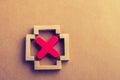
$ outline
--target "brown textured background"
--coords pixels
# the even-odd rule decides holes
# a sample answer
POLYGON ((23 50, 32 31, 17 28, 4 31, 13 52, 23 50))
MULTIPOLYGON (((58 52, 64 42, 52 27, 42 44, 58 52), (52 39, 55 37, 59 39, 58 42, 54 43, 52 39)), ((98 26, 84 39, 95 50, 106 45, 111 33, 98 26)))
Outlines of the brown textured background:
POLYGON ((0 0, 0 80, 120 80, 120 1, 118 0, 0 0), (30 64, 25 62, 23 57, 24 53, 24 39, 26 35, 26 34, 30 33, 30 31, 33 27, 33 25, 45 25, 56 24, 60 24, 61 26, 61 32, 64 33, 69 33, 70 37, 70 61, 65 64, 63 64, 63 69, 60 71, 34 71, 30 69, 32 65, 28 65, 30 64))

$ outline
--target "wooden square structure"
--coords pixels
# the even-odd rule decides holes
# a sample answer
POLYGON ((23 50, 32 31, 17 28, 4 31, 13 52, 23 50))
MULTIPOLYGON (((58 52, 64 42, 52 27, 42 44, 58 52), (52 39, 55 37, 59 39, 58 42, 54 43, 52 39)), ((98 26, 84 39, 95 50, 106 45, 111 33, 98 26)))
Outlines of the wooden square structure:
POLYGON ((69 35, 67 34, 60 34, 60 25, 35 25, 34 28, 34 34, 27 34, 26 37, 26 50, 25 55, 26 61, 34 61, 34 69, 37 70, 57 70, 62 69, 62 63, 61 65, 62 61, 66 61, 69 60, 69 35), (60 39, 64 39, 64 55, 62 55, 60 56, 60 60, 58 60, 56 61, 56 65, 42 65, 41 66, 40 61, 34 59, 36 58, 33 56, 31 56, 30 52, 31 40, 34 39, 35 39, 35 35, 39 35, 39 31, 43 31, 41 30, 55 30, 56 34, 58 34, 60 39))

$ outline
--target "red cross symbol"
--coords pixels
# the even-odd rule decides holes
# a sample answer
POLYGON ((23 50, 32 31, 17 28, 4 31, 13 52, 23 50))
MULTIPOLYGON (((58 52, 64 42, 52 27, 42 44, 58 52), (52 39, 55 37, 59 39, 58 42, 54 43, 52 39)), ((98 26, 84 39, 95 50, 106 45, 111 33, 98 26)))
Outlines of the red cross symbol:
POLYGON ((56 36, 52 36, 52 38, 47 42, 45 42, 42 38, 38 37, 36 38, 36 42, 39 46, 43 47, 41 49, 37 54, 37 58, 40 59, 44 58, 46 54, 49 54, 55 58, 57 58, 61 55, 53 48, 54 46, 58 41, 58 37, 56 36))

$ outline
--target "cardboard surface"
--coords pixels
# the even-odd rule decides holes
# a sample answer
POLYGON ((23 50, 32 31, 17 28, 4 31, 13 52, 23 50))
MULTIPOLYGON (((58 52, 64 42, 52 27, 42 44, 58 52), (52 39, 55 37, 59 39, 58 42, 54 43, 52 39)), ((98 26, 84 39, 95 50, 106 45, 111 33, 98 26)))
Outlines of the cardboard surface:
POLYGON ((0 0, 0 80, 120 80, 120 21, 120 1, 118 0, 64 0, 0 0), (60 24, 61 26, 61 33, 69 33, 70 37, 70 61, 66 63, 63 63, 63 69, 60 71, 35 71, 31 69, 33 65, 29 63, 24 61, 25 47, 25 38, 26 34, 31 33, 34 24, 35 25, 45 25, 60 24))

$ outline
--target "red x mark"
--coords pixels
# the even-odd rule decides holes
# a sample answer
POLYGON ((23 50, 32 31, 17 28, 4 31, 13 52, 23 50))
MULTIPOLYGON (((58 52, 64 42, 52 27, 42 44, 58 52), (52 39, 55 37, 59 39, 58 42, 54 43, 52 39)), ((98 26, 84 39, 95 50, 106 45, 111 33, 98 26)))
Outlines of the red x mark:
POLYGON ((40 46, 42 47, 40 51, 37 53, 37 58, 39 59, 43 59, 41 58, 45 57, 45 55, 49 53, 49 54, 55 58, 57 58, 61 55, 53 48, 54 46, 58 41, 58 37, 57 36, 53 36, 48 42, 45 42, 42 38, 38 37, 36 39, 36 43, 40 46))

